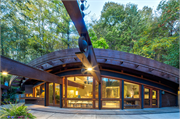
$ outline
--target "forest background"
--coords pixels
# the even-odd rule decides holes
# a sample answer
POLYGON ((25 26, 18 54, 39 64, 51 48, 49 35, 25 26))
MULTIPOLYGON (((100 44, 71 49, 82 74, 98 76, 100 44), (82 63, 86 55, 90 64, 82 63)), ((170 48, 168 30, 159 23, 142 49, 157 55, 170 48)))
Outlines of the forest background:
MULTIPOLYGON (((154 14, 152 8, 145 6, 139 10, 137 5, 130 3, 125 5, 112 2, 105 3, 101 12, 100 19, 96 20, 95 19, 90 23, 86 23, 92 43, 94 48, 111 49, 135 54, 165 63, 174 67, 179 68, 179 20, 180 0, 170 0, 166 1, 162 0, 155 11, 159 14, 154 14)), ((1 46, 0 50, 2 55, 21 62, 27 63, 41 56, 54 51, 70 48, 78 48, 78 40, 79 36, 61 0, 1 0, 1 46)))

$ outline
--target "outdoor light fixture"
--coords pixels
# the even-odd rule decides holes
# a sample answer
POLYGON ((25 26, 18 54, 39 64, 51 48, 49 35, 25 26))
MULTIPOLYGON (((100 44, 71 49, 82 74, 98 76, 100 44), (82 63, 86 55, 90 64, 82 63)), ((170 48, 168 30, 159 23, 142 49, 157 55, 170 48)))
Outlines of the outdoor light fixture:
POLYGON ((92 68, 87 68, 88 71, 92 71, 92 68))
POLYGON ((8 73, 4 71, 3 70, 2 75, 5 75, 5 77, 8 73))

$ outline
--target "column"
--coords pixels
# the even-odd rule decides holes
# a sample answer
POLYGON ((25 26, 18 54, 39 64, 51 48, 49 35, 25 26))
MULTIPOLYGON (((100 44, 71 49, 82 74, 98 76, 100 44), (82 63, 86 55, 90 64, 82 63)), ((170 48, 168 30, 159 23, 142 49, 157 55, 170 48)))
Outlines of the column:
POLYGON ((60 84, 60 108, 64 107, 62 105, 62 97, 63 99, 62 90, 63 92, 62 88, 62 84, 60 84))
POLYGON ((68 84, 67 77, 65 77, 65 107, 67 107, 67 88, 68 84))
POLYGON ((101 83, 99 83, 99 92, 98 90, 99 94, 99 111, 101 108, 101 83))
POLYGON ((123 111, 124 107, 124 80, 122 80, 121 83, 121 92, 122 90, 121 95, 121 108, 123 111))
POLYGON ((44 90, 45 94, 44 99, 44 106, 48 106, 46 104, 47 99, 46 101, 47 95, 47 90, 46 83, 44 83, 44 90))
POLYGON ((144 107, 144 85, 141 85, 141 109, 145 108, 144 107))
POLYGON ((177 91, 176 100, 176 106, 178 106, 178 102, 179 100, 178 99, 179 95, 177 91))
POLYGON ((95 109, 95 100, 96 102, 95 97, 95 92, 96 84, 95 86, 96 82, 96 81, 94 77, 93 78, 93 109, 95 109))
POLYGON ((162 90, 159 90, 159 108, 163 107, 162 106, 162 90))

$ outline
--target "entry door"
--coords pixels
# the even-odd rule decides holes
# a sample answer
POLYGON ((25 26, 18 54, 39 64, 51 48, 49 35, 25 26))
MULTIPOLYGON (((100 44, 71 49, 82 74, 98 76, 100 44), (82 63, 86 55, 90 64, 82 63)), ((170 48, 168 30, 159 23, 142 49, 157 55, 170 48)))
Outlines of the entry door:
POLYGON ((60 106, 60 85, 55 83, 49 83, 49 105, 52 106, 60 106))
POLYGON ((144 107, 146 108, 150 108, 155 107, 153 108, 158 107, 158 90, 151 88, 145 87, 144 90, 144 107))

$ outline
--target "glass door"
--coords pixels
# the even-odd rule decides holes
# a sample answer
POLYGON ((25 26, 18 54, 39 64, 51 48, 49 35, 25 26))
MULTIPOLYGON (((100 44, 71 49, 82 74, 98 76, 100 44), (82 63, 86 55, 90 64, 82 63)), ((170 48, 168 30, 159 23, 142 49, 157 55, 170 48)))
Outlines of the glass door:
POLYGON ((144 107, 150 107, 150 89, 148 88, 144 88, 144 107))
POLYGON ((158 107, 158 96, 157 95, 158 91, 156 89, 145 87, 144 90, 144 107, 147 108, 158 107))
POLYGON ((157 107, 158 106, 157 103, 158 102, 157 99, 157 90, 152 90, 152 107, 157 107))
POLYGON ((53 83, 49 83, 49 105, 52 106, 53 106, 54 102, 54 92, 53 87, 54 87, 53 83))
POLYGON ((49 105, 52 106, 59 106, 60 104, 60 85, 55 83, 49 83, 49 105))

